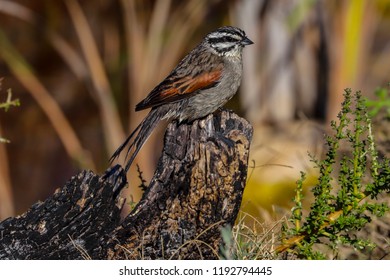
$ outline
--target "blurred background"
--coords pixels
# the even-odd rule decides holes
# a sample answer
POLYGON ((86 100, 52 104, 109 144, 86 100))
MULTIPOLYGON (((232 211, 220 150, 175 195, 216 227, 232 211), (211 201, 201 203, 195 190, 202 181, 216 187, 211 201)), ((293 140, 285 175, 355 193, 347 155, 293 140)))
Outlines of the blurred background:
MULTIPOLYGON (((314 183, 316 173, 306 153, 320 157, 323 151, 323 136, 339 110, 344 88, 349 87, 370 97, 378 86, 386 86, 390 79, 390 0, 186 0, 63 0, 59 1, 39 0, 0 0, 0 103, 6 101, 8 89, 12 90, 13 97, 20 100, 21 106, 11 108, 8 112, 0 111, 0 136, 8 139, 11 143, 0 143, 0 219, 22 213, 38 200, 44 200, 69 179, 83 169, 90 169, 101 174, 109 167, 109 157, 148 112, 134 112, 134 107, 166 76, 185 54, 199 43, 205 34, 223 25, 233 25, 244 29, 254 44, 244 49, 244 77, 239 93, 226 105, 251 122, 255 132, 251 150, 247 184, 242 209, 263 220, 271 220, 290 207, 295 184, 302 170, 308 173, 307 185, 314 183)), ((136 158, 146 180, 150 179, 160 154, 165 126, 161 124, 136 158)), ((130 185, 125 194, 130 200, 137 201, 140 197, 138 174, 134 164, 128 175, 130 185)))

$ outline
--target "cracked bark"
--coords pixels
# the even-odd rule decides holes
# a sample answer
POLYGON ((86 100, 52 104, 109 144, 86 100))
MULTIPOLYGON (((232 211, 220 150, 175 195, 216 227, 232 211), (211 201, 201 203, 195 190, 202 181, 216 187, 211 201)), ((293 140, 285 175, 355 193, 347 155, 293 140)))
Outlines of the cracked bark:
POLYGON ((126 177, 121 167, 117 166, 106 171, 105 175, 99 176, 90 171, 84 171, 72 178, 52 196, 45 201, 34 204, 30 210, 19 217, 7 219, 0 224, 0 259, 80 259, 84 258, 101 259, 217 259, 221 241, 220 228, 233 225, 238 213, 245 185, 250 142, 252 135, 252 127, 248 122, 229 111, 225 110, 188 124, 170 123, 165 134, 164 147, 154 175, 141 200, 124 220, 120 220, 120 211, 125 200, 116 194, 126 185, 126 177))

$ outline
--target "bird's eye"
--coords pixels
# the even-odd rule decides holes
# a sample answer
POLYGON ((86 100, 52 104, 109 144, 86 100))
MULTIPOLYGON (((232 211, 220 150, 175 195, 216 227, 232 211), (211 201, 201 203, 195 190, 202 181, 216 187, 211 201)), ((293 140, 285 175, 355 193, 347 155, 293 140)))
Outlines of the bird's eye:
POLYGON ((237 42, 237 40, 235 38, 231 37, 227 37, 224 39, 228 42, 237 42))

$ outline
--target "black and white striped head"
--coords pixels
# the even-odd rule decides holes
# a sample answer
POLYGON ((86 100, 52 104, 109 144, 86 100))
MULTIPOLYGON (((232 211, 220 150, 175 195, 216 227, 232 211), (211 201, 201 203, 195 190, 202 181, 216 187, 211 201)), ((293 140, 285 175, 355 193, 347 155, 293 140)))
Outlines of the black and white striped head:
POLYGON ((238 28, 230 26, 224 26, 226 27, 221 27, 214 31, 206 35, 205 40, 206 44, 210 46, 218 55, 229 56, 237 56, 241 55, 243 47, 247 45, 254 44, 246 35, 244 31, 238 28))

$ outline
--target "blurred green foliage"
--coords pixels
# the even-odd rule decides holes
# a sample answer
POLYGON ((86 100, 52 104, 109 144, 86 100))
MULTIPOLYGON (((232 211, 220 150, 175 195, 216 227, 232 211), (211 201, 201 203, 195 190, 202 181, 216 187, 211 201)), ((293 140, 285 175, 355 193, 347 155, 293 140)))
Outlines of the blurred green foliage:
MULTIPOLYGON (((7 97, 5 101, 0 102, 0 109, 3 109, 6 113, 11 107, 20 106, 20 102, 19 99, 13 99, 11 89, 8 89, 7 92, 7 97)), ((0 137, 0 143, 9 143, 10 141, 4 138, 0 137)), ((0 79, 0 95, 1 93, 1 83, 2 79, 0 79)))
MULTIPOLYGON (((380 87, 376 89, 374 93, 376 98, 367 98, 365 103, 369 110, 369 116, 372 118, 376 116, 383 110, 385 114, 385 118, 389 121, 390 121, 390 93, 389 88, 386 88, 380 87)), ((390 82, 389 85, 390 87, 390 82)))

